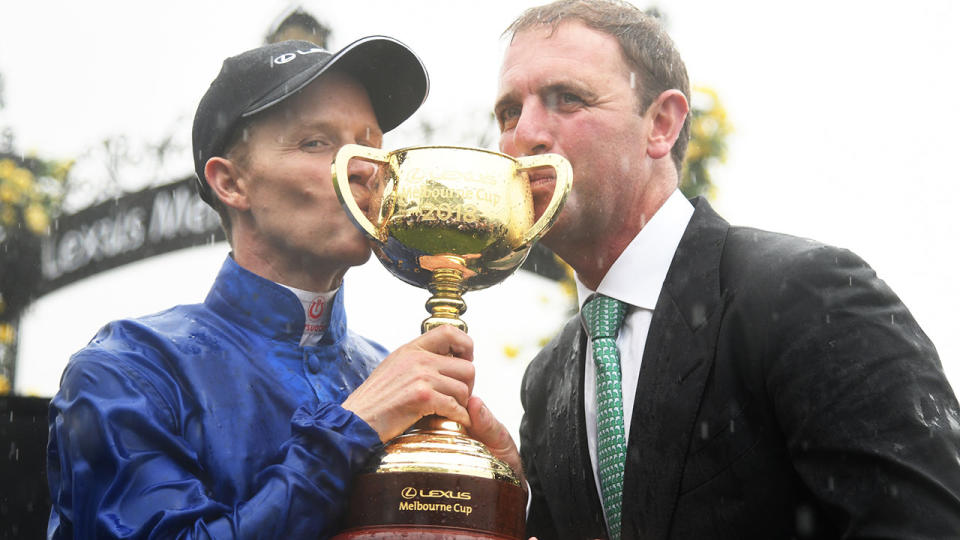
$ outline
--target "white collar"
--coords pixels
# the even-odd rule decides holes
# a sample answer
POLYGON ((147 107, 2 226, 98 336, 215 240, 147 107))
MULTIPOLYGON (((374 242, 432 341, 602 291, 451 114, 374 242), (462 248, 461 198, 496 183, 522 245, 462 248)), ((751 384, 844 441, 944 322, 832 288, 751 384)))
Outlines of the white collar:
POLYGON ((304 329, 300 342, 300 346, 316 346, 323 337, 329 325, 331 318, 332 311, 331 307, 339 288, 325 292, 312 292, 280 284, 294 293, 300 301, 304 310, 304 329))
POLYGON ((694 211, 693 205, 677 189, 670 196, 624 250, 604 276, 596 291, 592 290, 576 278, 578 297, 581 305, 592 294, 596 292, 622 301, 628 304, 650 310, 654 309, 675 252, 694 211))

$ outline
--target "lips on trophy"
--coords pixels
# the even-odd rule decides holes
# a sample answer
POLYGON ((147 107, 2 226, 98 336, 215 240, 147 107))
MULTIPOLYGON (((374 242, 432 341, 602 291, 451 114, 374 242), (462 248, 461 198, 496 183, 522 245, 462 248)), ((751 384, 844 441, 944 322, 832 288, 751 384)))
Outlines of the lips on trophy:
MULTIPOLYGON (((517 158, 481 149, 447 146, 420 146, 388 151, 357 145, 346 145, 338 152, 333 167, 335 191, 352 221, 371 240, 376 257, 395 277, 433 293, 425 304, 430 316, 420 324, 423 332, 444 323, 468 330, 459 316, 467 309, 461 295, 502 282, 524 262, 532 246, 554 223, 570 189, 573 177, 569 163, 561 156, 550 154, 517 158), (348 162, 356 158, 376 164, 379 170, 369 184, 371 195, 367 212, 360 210, 349 188, 348 162), (527 172, 543 168, 554 169, 555 190, 543 214, 535 219, 527 172)), ((438 416, 426 417, 386 445, 355 480, 347 514, 346 529, 337 539, 385 538, 393 534, 419 538, 511 538, 523 538, 526 498, 515 473, 480 443, 468 437, 462 425, 438 416)))

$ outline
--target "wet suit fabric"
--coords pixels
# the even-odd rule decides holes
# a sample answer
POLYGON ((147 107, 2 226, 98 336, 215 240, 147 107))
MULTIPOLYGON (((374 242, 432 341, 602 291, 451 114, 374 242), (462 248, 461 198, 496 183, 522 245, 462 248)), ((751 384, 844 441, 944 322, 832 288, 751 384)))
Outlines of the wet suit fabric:
POLYGON ((335 531, 351 477, 380 441, 374 429, 339 404, 365 379, 387 351, 347 330, 342 289, 333 301, 330 327, 318 347, 299 347, 305 312, 293 292, 243 269, 228 257, 203 304, 178 306, 152 316, 110 323, 84 348, 71 358, 50 408, 48 473, 53 503, 48 534, 53 538, 323 538, 335 531))
MULTIPOLYGON (((622 539, 918 538, 960 538, 960 409, 934 347, 905 306, 867 264, 851 252, 804 239, 729 225, 700 198, 670 267, 654 311, 640 371, 628 439, 622 503, 622 539)), ((602 508, 592 475, 582 408, 586 335, 580 316, 575 316, 529 365, 522 386, 521 456, 532 493, 527 532, 543 540, 606 537, 602 508)))

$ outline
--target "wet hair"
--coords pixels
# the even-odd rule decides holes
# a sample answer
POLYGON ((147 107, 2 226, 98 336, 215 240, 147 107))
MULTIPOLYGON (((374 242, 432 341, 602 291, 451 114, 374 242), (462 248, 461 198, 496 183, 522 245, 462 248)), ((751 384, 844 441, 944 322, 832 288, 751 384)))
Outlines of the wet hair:
MULTIPOLYGON (((247 167, 249 160, 249 147, 247 143, 247 135, 255 123, 255 118, 247 118, 239 121, 231 130, 226 139, 223 152, 219 155, 235 163, 242 168, 247 167)), ((226 205, 214 193, 211 198, 211 205, 220 217, 221 226, 228 242, 232 245, 232 225, 226 205)))
MULTIPOLYGON (((626 2, 618 0, 558 0, 551 3, 526 10, 502 34, 512 39, 517 33, 539 26, 549 26, 551 35, 565 21, 576 20, 593 29, 614 36, 619 43, 629 67, 637 72, 637 93, 640 106, 640 115, 644 113, 653 101, 664 91, 674 89, 681 91, 689 103, 690 99, 689 81, 685 65, 671 38, 667 34, 655 15, 649 14, 626 2)), ((690 115, 688 114, 677 140, 671 150, 671 156, 679 176, 690 136, 690 115)))
MULTIPOLYGON (((226 139, 223 152, 219 155, 233 162, 241 168, 247 168, 249 161, 249 146, 247 142, 249 131, 255 126, 258 115, 253 116, 255 117, 240 119, 231 130, 226 139)), ((217 195, 213 193, 211 205, 220 217, 221 226, 228 242, 232 245, 232 225, 226 205, 221 201, 217 195)))

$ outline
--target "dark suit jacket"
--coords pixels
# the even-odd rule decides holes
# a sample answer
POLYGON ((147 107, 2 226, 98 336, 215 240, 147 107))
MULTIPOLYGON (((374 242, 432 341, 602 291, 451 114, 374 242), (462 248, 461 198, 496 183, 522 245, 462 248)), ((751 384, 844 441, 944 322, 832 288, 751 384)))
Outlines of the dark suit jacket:
MULTIPOLYGON (((674 257, 653 316, 641 368, 629 435, 623 497, 622 531, 623 539, 762 539, 860 537, 881 538, 960 538, 960 409, 933 346, 904 305, 861 259, 848 251, 789 236, 729 225, 702 200, 695 200, 696 209, 674 257)), ((604 537, 606 532, 587 450, 582 397, 586 337, 577 315, 532 362, 524 377, 521 453, 533 496, 527 531, 544 539, 604 537)))

